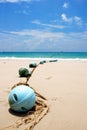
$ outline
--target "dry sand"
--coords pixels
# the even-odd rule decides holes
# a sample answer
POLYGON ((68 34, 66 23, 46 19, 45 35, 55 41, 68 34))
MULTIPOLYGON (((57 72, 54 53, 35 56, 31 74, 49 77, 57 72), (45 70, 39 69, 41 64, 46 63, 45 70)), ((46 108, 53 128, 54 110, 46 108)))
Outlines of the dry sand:
MULTIPOLYGON (((40 65, 36 68, 28 83, 31 86, 41 94, 45 97, 47 98, 47 103, 49 106, 50 110, 47 115, 43 117, 41 121, 34 127, 34 130, 83 130, 87 130, 87 61, 60 61, 56 62, 51 62, 40 65)), ((14 115, 9 112, 8 97, 9 92, 11 88, 15 84, 19 82, 24 82, 27 80, 24 78, 19 78, 18 71, 20 67, 24 67, 29 68, 29 65, 30 61, 26 60, 0 60, 0 130, 5 130, 1 128, 11 125, 17 120, 21 118, 18 114, 18 116, 14 115)), ((16 129, 19 130, 25 130, 26 125, 18 128, 16 129)), ((14 130, 16 130, 15 127, 14 130)))

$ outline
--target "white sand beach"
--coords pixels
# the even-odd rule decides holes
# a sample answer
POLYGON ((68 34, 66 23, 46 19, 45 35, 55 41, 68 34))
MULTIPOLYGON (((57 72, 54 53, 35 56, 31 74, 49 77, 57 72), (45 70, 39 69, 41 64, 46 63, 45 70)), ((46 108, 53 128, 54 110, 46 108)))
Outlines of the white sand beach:
MULTIPOLYGON (((33 129, 34 130, 82 130, 86 130, 87 128, 87 61, 82 61, 76 60, 78 61, 70 60, 72 61, 67 61, 49 62, 38 66, 35 70, 28 82, 28 84, 34 88, 37 92, 44 96, 47 100, 46 102, 49 107, 49 112, 37 123, 33 129)), ((25 67, 29 69, 29 63, 32 61, 26 60, 9 60, 4 59, 0 60, 0 130, 7 130, 7 127, 13 124, 17 120, 22 118, 21 116, 13 115, 13 114, 9 112, 8 95, 12 87, 13 86, 19 82, 26 82, 26 78, 19 78, 18 71, 20 67, 25 67)), ((29 130, 27 129, 26 128, 26 123, 25 125, 21 125, 21 127, 11 129, 14 130, 29 130)))

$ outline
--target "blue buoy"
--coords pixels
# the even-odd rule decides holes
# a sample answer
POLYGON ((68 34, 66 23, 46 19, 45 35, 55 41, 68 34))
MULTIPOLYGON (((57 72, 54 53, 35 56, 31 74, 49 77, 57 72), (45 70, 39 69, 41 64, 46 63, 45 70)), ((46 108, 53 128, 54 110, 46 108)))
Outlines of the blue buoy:
POLYGON ((20 85, 18 86, 11 90, 11 91, 8 98, 9 104, 11 109, 17 112, 26 112, 32 108, 35 104, 36 97, 34 92, 33 89, 32 89, 28 86, 24 85, 20 85))

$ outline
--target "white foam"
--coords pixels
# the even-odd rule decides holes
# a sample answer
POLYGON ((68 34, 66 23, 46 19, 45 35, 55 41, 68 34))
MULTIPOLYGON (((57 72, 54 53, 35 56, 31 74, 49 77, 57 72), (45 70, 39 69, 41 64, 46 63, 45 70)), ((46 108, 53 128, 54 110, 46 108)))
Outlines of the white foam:
POLYGON ((87 58, 27 58, 13 57, 0 57, 0 60, 26 60, 35 61, 39 61, 46 60, 47 61, 52 60, 65 61, 87 61, 87 58))

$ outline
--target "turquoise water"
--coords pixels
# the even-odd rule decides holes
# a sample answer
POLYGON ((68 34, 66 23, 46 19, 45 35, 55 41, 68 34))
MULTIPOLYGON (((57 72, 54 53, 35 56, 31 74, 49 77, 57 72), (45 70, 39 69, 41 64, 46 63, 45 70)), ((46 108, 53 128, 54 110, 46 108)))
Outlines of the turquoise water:
POLYGON ((0 52, 0 58, 59 58, 63 59, 61 58, 66 59, 68 58, 71 59, 77 58, 82 59, 87 59, 87 52, 0 52))

